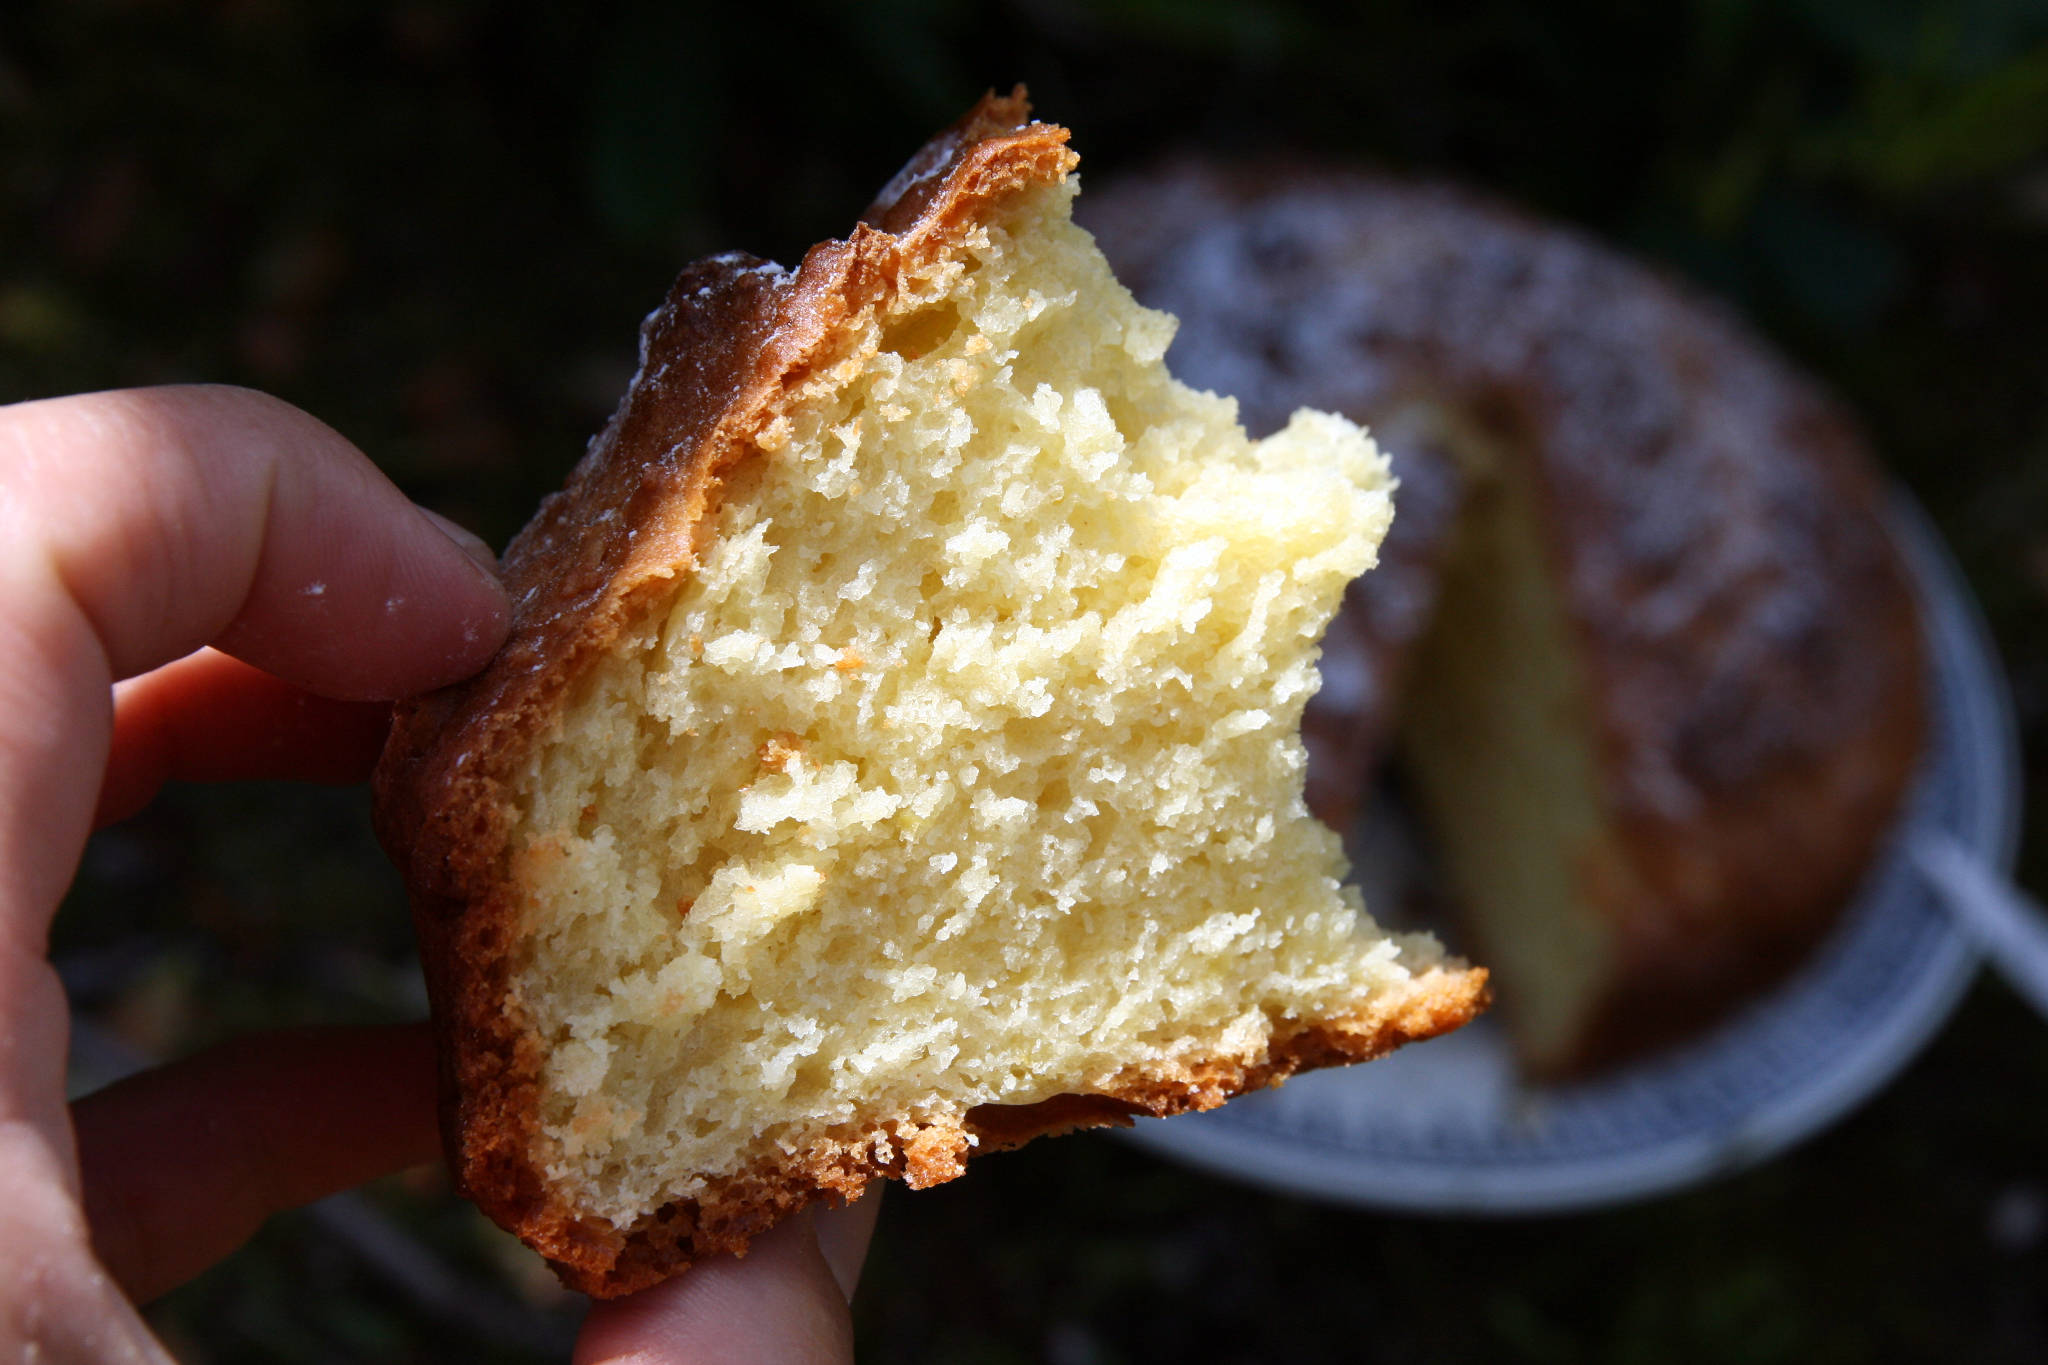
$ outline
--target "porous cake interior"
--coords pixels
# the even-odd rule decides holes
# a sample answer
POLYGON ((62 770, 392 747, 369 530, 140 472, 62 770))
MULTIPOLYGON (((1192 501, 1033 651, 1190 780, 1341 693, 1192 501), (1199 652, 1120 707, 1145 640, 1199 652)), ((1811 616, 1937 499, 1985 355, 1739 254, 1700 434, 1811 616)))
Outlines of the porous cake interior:
POLYGON ((1136 306, 1068 215, 1071 185, 1034 191, 944 259, 906 273, 894 302, 840 364, 809 382, 727 494, 673 603, 589 678, 533 762, 513 847, 525 918, 513 1000, 546 1044, 541 1110, 547 1176, 572 1200, 623 1225, 717 1178, 837 1143, 878 1152, 984 1104, 1029 1104, 1219 1057, 1255 1063, 1288 1021, 1360 1011, 1440 960, 1433 942, 1378 934, 1345 888, 1337 839, 1304 812, 1298 715, 1315 682, 1316 643, 1348 580, 1368 567, 1391 514, 1383 461, 1357 427, 1307 413, 1261 444, 1244 438, 1230 401, 1179 386, 1161 364, 1173 320, 1136 306))
POLYGON ((1570 1053, 1612 968, 1610 933, 1598 905, 1624 895, 1623 864, 1614 850, 1599 794, 1587 690, 1542 537, 1544 529, 1525 467, 1493 435, 1446 421, 1444 448, 1453 452, 1468 480, 1433 617, 1418 654, 1404 702, 1403 752, 1449 881, 1485 961, 1507 985, 1502 1005, 1512 1019, 1517 1047, 1535 1068, 1551 1068, 1570 1053))

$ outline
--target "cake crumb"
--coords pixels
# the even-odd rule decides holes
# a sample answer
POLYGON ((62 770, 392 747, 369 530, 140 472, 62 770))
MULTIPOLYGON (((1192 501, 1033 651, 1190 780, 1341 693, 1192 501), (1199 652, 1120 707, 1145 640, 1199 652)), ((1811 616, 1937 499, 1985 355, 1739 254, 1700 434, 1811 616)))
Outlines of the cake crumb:
POLYGON ((787 730, 777 733, 761 744, 757 752, 758 762, 763 769, 776 772, 786 772, 791 760, 800 756, 802 749, 801 738, 787 730))

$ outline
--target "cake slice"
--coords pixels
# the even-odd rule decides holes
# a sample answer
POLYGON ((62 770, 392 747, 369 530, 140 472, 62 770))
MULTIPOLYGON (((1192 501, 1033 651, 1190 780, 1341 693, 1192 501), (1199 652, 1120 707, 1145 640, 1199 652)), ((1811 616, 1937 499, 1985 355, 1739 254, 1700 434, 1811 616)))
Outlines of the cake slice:
POLYGON ((1162 366, 1174 322, 1136 305, 1068 214, 1075 189, 1064 129, 1029 121, 1021 96, 988 99, 906 166, 848 240, 821 243, 795 272, 735 254, 692 265, 642 329, 642 368, 609 426, 504 557, 516 618, 511 640, 481 677, 401 707, 377 780, 379 830, 410 885, 441 1042, 450 1158, 469 1196, 590 1294, 623 1294, 748 1239, 811 1200, 851 1196, 877 1175, 923 1186, 956 1177, 967 1157, 1055 1131, 1199 1109, 1306 1068, 1364 1059, 1464 1023, 1483 1002, 1484 973, 1447 960, 1428 938, 1380 933, 1346 887, 1337 838, 1305 812, 1299 718, 1314 685, 1318 637, 1391 517, 1386 466, 1360 429, 1311 412, 1256 445, 1237 427, 1233 402, 1179 385, 1162 366))

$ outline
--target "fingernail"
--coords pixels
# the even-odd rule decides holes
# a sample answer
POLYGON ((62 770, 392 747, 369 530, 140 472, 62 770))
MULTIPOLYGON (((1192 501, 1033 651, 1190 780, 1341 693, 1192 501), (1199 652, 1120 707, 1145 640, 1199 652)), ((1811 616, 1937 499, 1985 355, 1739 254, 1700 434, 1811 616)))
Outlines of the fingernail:
POLYGON ((816 1208, 812 1231, 820 1251, 842 1292, 850 1303, 857 1287, 872 1233, 879 1200, 879 1182, 875 1182, 861 1197, 840 1208, 816 1208))
POLYGON ((498 558, 485 541, 457 523, 428 508, 419 507, 419 511, 467 556, 496 579, 499 572, 498 558))

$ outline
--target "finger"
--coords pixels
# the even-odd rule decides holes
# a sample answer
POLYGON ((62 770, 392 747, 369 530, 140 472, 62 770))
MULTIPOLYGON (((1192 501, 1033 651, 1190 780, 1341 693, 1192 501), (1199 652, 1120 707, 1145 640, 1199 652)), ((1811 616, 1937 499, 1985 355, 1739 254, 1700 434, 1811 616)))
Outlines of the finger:
POLYGON ((327 695, 366 698, 404 695, 465 676, 489 657, 504 616, 503 592, 442 521, 411 505, 346 439, 301 411, 258 393, 223 387, 197 386, 111 393, 17 405, 0 413, 0 444, 9 468, 10 507, 28 512, 19 537, 43 556, 93 627, 116 677, 131 676, 213 643, 267 671, 327 695))
POLYGON ((369 775, 389 729, 389 707, 386 703, 337 700, 318 696, 217 651, 206 649, 116 685, 113 734, 94 821, 96 828, 128 817, 148 803, 165 782, 282 779, 338 784, 363 781, 369 775))
POLYGON ((853 1297, 881 1207, 884 1182, 873 1182, 862 1196, 843 1208, 820 1209, 815 1216, 815 1228, 820 1249, 844 1295, 850 1302, 853 1297))
POLYGON ((845 1296, 820 1246, 811 1211, 806 1209, 755 1240, 744 1258, 722 1257, 697 1264, 678 1277, 626 1298, 596 1304, 585 1321, 573 1359, 575 1365, 849 1365, 853 1358, 852 1324, 845 1296))
POLYGON ((76 1200, 77 1166, 71 1143, 52 1144, 44 1096, 54 1093, 55 1122, 62 1122, 62 1089, 68 1014, 61 984, 47 962, 0 938, 0 998, 13 1014, 0 1040, 9 1068, 29 1072, 22 1095, 0 1094, 0 1360, 101 1361, 125 1365, 171 1365, 136 1312, 92 1256, 86 1221, 76 1200))
POLYGON ((189 654, 208 642, 284 680, 328 697, 391 698, 451 681, 481 666, 502 636, 507 613, 500 585, 438 522, 408 502, 346 441, 316 420, 273 399, 235 388, 189 387, 94 395, 0 408, 0 464, 8 473, 0 514, 0 794, 0 864, 29 874, 27 904, 54 905, 76 853, 58 833, 86 828, 107 744, 109 684, 189 654))
POLYGON ((424 1024, 389 1028, 305 1030, 243 1038, 186 1060, 128 1078, 77 1102, 72 1110, 94 1252, 124 1290, 141 1302, 181 1283, 241 1245, 271 1215, 438 1156, 433 1049, 424 1024))

